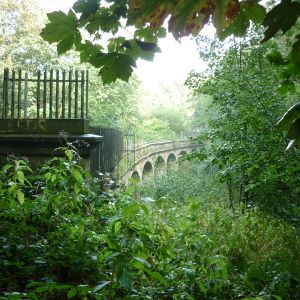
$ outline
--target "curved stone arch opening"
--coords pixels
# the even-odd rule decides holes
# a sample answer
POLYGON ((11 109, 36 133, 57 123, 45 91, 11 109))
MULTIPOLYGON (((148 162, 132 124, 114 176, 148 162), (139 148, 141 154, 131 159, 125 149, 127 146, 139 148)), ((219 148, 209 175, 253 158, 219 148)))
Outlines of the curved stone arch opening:
POLYGON ((175 171, 177 168, 176 161, 176 157, 174 153, 170 153, 167 159, 167 171, 172 171, 170 170, 175 171))
POLYGON ((179 160, 180 158, 188 153, 186 150, 182 150, 178 155, 179 160))
POLYGON ((178 168, 181 170, 185 164, 187 162, 184 160, 184 156, 189 152, 186 150, 181 150, 183 151, 179 152, 178 157, 178 168))
POLYGON ((166 164, 164 159, 163 157, 159 155, 156 159, 154 165, 154 176, 158 177, 164 175, 165 173, 166 168, 166 164))
POLYGON ((152 162, 147 161, 144 165, 142 173, 142 179, 145 180, 143 179, 148 179, 152 177, 153 177, 153 167, 151 163, 152 162))
POLYGON ((140 181, 140 177, 139 172, 135 170, 132 174, 131 177, 131 178, 136 180, 139 181, 140 181))

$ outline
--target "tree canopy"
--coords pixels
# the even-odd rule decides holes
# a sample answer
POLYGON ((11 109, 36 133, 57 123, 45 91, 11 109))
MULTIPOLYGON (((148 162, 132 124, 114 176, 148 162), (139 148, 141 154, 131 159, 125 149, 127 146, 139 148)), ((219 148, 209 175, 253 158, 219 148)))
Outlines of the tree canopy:
MULTIPOLYGON (((288 38, 284 51, 276 49, 267 54, 268 60, 280 68, 279 73, 282 84, 281 93, 294 92, 296 89, 295 84, 300 76, 300 36, 297 21, 300 14, 300 5, 299 1, 285 0, 274 6, 267 12, 268 4, 261 4, 255 0, 249 1, 227 0, 207 0, 203 1, 195 0, 183 1, 159 0, 111 0, 103 2, 99 0, 77 0, 67 15, 61 11, 52 12, 48 14, 49 23, 45 26, 41 33, 42 37, 50 43, 57 43, 57 52, 62 54, 73 48, 80 53, 81 62, 89 63, 98 69, 103 82, 108 83, 116 81, 118 78, 126 81, 130 78, 138 58, 151 59, 159 49, 157 45, 158 39, 165 36, 167 29, 178 40, 185 36, 197 36, 203 27, 211 22, 216 29, 217 35, 221 40, 231 35, 239 37, 244 36, 251 23, 261 23, 265 29, 261 43, 268 41, 278 33, 285 34, 288 38)), ((292 126, 298 128, 300 113, 299 106, 295 106, 283 118, 280 124, 281 128, 289 130, 292 126)), ((300 136, 296 134, 289 134, 296 141, 300 142, 300 136)))
MULTIPOLYGON (((193 0, 185 1, 181 0, 177 1, 166 0, 162 1, 154 0, 150 1, 136 0, 111 0, 104 3, 99 0, 77 0, 67 15, 61 11, 53 12, 48 14, 49 22, 42 31, 42 37, 50 43, 57 43, 57 51, 61 54, 69 50, 74 46, 76 50, 80 52, 81 61, 90 63, 100 70, 100 74, 104 83, 114 82, 118 78, 126 80, 131 76, 137 58, 151 59, 155 52, 159 51, 157 44, 158 38, 164 37, 167 29, 177 39, 190 35, 196 36, 204 26, 211 21, 216 29, 219 38, 223 39, 232 34, 236 36, 243 36, 251 23, 261 23, 266 27, 265 36, 262 42, 269 40, 278 32, 286 33, 296 23, 300 13, 300 3, 289 0, 283 0, 266 14, 266 5, 260 5, 259 1, 217 0, 209 0, 201 1, 193 0), (91 38, 86 39, 85 30, 91 38), (128 33, 133 27, 133 33, 128 33)), ((291 60, 292 65, 299 66, 299 57, 300 41, 297 34, 294 42, 291 46, 290 56, 283 60, 277 52, 277 57, 273 52, 272 59, 278 63, 286 63, 291 60)))

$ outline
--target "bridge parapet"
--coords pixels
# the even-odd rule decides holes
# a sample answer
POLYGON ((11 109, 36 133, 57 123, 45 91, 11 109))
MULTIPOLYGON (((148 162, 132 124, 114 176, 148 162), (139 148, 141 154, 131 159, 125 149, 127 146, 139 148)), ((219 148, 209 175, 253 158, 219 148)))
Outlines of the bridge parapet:
POLYGON ((183 141, 161 141, 149 143, 140 146, 135 149, 135 161, 137 161, 146 155, 150 153, 151 153, 159 151, 164 151, 190 145, 190 142, 189 142, 185 140, 183 141))
POLYGON ((197 144, 193 144, 189 141, 161 141, 146 144, 139 147, 135 149, 134 154, 135 159, 129 167, 127 164, 127 169, 123 164, 123 169, 119 168, 119 178, 121 182, 127 184, 130 178, 136 178, 140 180, 155 176, 160 176, 166 173, 168 170, 173 169, 173 170, 178 168, 178 163, 181 156, 199 148, 201 145, 197 144))

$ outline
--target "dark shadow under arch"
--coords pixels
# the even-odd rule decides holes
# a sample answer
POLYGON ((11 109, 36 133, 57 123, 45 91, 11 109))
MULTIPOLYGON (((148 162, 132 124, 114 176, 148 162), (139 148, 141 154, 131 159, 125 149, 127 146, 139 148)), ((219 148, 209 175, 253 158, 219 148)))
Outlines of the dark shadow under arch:
POLYGON ((153 168, 152 164, 148 161, 147 161, 144 166, 143 168, 142 177, 143 180, 146 179, 153 177, 153 168))
POLYGON ((154 167, 154 174, 157 178, 157 176, 161 176, 165 174, 166 166, 166 164, 164 158, 162 156, 158 156, 155 162, 154 167))
POLYGON ((167 171, 174 170, 176 170, 176 157, 174 153, 170 153, 167 159, 167 171))
POLYGON ((140 181, 140 176, 138 172, 138 171, 135 170, 132 174, 131 177, 133 179, 137 179, 135 180, 140 181))

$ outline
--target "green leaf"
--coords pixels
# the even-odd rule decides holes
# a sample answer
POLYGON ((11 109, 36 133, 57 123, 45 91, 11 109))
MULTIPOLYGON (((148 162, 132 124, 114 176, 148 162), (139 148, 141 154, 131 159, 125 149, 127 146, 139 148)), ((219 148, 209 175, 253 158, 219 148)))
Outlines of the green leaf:
POLYGON ((245 2, 241 4, 241 8, 244 9, 245 9, 245 14, 249 20, 253 21, 254 23, 258 23, 262 22, 264 17, 266 13, 266 9, 261 5, 255 2, 245 2))
POLYGON ((146 28, 141 28, 136 30, 134 34, 135 38, 138 40, 142 40, 145 42, 153 43, 157 43, 158 39, 158 38, 162 38, 166 37, 166 29, 164 28, 154 28, 148 27, 146 28))
POLYGON ((167 281, 166 280, 163 276, 156 272, 154 272, 148 269, 145 269, 148 275, 152 278, 158 281, 164 285, 166 285, 167 281))
POLYGON ((22 184, 24 184, 24 181, 25 177, 23 171, 19 170, 18 170, 16 174, 16 177, 18 181, 22 184))
POLYGON ((279 121, 277 124, 277 128, 282 131, 288 131, 291 125, 296 119, 300 118, 300 103, 297 103, 288 110, 279 121))
POLYGON ((123 222, 120 221, 116 222, 114 226, 114 230, 115 234, 118 234, 120 231, 122 227, 122 223, 123 222))
POLYGON ((133 278, 132 272, 131 274, 127 269, 123 268, 123 270, 120 277, 119 276, 118 280, 121 286, 127 289, 129 289, 131 287, 133 278))
POLYGON ((294 64, 296 64, 300 65, 300 34, 298 37, 298 41, 294 43, 292 48, 291 55, 292 60, 294 64))
POLYGON ((25 199, 24 193, 20 190, 17 190, 17 198, 20 204, 22 205, 24 203, 25 199))
POLYGON ((296 2, 287 1, 283 1, 271 10, 267 13, 262 23, 267 28, 265 32, 265 36, 262 42, 266 42, 276 34, 280 30, 284 33, 288 31, 296 22, 300 14, 300 3, 296 2))
POLYGON ((297 92, 296 91, 296 87, 295 85, 292 81, 288 80, 285 80, 277 90, 278 93, 283 96, 287 94, 288 92, 293 93, 297 92))
POLYGON ((70 34, 65 37, 58 43, 57 48, 58 55, 60 55, 66 52, 71 49, 74 43, 74 36, 70 34))
POLYGON ((290 139, 300 140, 300 118, 298 119, 292 123, 288 131, 287 136, 290 139))
POLYGON ((50 22, 61 26, 63 25, 67 27, 72 27, 76 26, 77 22, 77 19, 74 13, 70 10, 68 14, 63 13, 65 12, 59 11, 55 11, 47 14, 47 16, 50 22))
POLYGON ((77 182, 81 184, 84 180, 82 174, 77 170, 72 170, 72 174, 76 180, 77 182))
POLYGON ((214 0, 213 2, 215 7, 214 10, 212 18, 213 23, 216 28, 218 34, 221 34, 231 23, 234 18, 238 13, 239 11, 239 2, 235 0, 214 0))
POLYGON ((127 54, 134 60, 138 60, 136 59, 141 58, 147 60, 153 60, 155 52, 159 52, 161 51, 159 47, 154 43, 148 43, 137 40, 133 39, 135 40, 129 40, 125 41, 123 45, 126 49, 126 54, 127 54))
POLYGON ((81 14, 80 20, 86 19, 87 18, 91 15, 96 13, 99 8, 100 0, 77 0, 73 6, 74 11, 81 14))
POLYGON ((277 50, 272 50, 272 51, 266 54, 266 57, 270 63, 272 63, 277 66, 279 66, 285 64, 284 58, 283 58, 281 53, 277 50))
POLYGON ((121 79, 127 82, 133 71, 133 67, 135 67, 135 61, 126 54, 110 53, 108 54, 103 54, 101 58, 98 55, 98 59, 92 61, 97 63, 93 65, 102 66, 99 73, 101 77, 104 84, 115 82, 117 79, 121 79))
POLYGON ((68 291, 67 295, 68 299, 70 299, 76 296, 77 292, 78 291, 74 288, 72 288, 68 291))
POLYGON ((100 30, 104 32, 108 32, 115 33, 117 32, 120 25, 120 23, 117 16, 113 14, 111 10, 108 8, 103 7, 99 9, 97 13, 89 18, 89 22, 86 27, 87 31, 91 34, 93 34, 100 30))
POLYGON ((40 286, 44 285, 44 282, 32 282, 28 284, 27 283, 26 288, 37 287, 35 286, 40 286))
POLYGON ((23 298, 23 294, 22 293, 14 292, 12 294, 11 292, 8 296, 8 300, 18 300, 23 298))
POLYGON ((227 37, 232 34, 238 37, 240 37, 244 36, 250 24, 249 20, 247 19, 243 13, 242 13, 238 15, 234 20, 223 32, 219 33, 219 36, 221 40, 223 40, 227 37))
POLYGON ((105 281, 100 284, 94 287, 93 291, 92 292, 92 293, 96 293, 100 290, 103 289, 103 288, 111 283, 111 281, 105 281))
POLYGON ((50 43, 54 43, 55 42, 59 43, 57 49, 59 54, 64 53, 72 48, 73 44, 81 40, 81 36, 77 28, 77 20, 76 16, 73 11, 70 10, 68 14, 66 14, 62 11, 58 11, 47 14, 50 23, 46 24, 41 33, 42 38, 50 43))
POLYGON ((140 262, 145 265, 149 268, 151 267, 150 263, 146 260, 140 257, 133 257, 134 259, 135 260, 139 262, 140 262))
POLYGON ((139 210, 139 204, 135 203, 134 204, 128 205, 123 208, 122 215, 125 217, 129 218, 136 215, 139 210))

